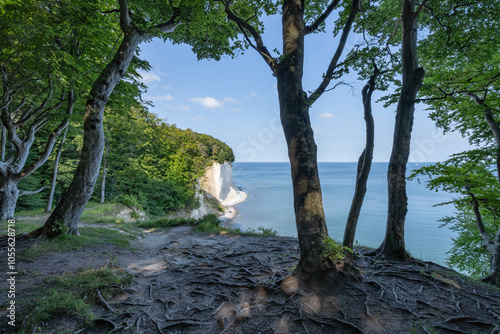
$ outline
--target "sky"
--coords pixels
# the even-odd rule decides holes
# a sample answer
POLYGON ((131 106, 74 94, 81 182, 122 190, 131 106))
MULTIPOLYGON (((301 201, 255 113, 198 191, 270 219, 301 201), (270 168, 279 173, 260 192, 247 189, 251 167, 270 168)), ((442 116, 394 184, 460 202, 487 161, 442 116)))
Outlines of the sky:
MULTIPOLYGON (((156 39, 140 46, 142 58, 150 62, 152 70, 141 74, 142 80, 149 88, 142 98, 152 101, 154 106, 149 109, 168 123, 179 127, 210 135, 227 143, 233 150, 237 162, 288 162, 287 148, 279 118, 279 107, 276 80, 268 66, 254 50, 247 50, 233 59, 228 56, 219 61, 198 60, 188 45, 176 45, 156 39)), ((357 80, 355 75, 345 79, 351 86, 340 86, 326 93, 314 103, 310 110, 310 117, 318 149, 318 162, 356 162, 364 147, 366 133, 361 96, 361 90, 365 83, 357 80)), ((424 106, 418 105, 416 109, 410 156, 410 162, 433 162, 445 160, 451 154, 463 151, 469 147, 466 140, 454 133, 443 135, 429 118, 424 106)), ((305 48, 304 91, 312 91, 318 86, 335 50, 337 40, 327 28, 327 33, 306 36, 305 48)), ((374 103, 375 137, 374 162, 384 162, 389 160, 392 146, 396 104, 384 109, 381 103, 374 103)), ((275 16, 264 19, 266 28, 263 38, 268 50, 281 49, 281 19, 275 16)), ((358 37, 351 35, 346 47, 344 54, 356 43, 358 37)), ((385 92, 375 92, 372 98, 374 102, 385 92)))

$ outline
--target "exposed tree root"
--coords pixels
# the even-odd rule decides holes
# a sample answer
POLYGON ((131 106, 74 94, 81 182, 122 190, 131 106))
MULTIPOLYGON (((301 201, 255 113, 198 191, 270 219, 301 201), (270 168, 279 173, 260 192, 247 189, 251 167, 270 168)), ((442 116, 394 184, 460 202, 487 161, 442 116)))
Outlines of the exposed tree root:
MULTIPOLYGON (((116 287, 123 299, 106 301, 98 294, 102 309, 101 319, 79 333, 96 333, 98 327, 117 333, 362 333, 370 334, 387 333, 492 333, 500 324, 500 290, 489 288, 466 279, 449 269, 427 262, 396 262, 364 255, 360 251, 352 260, 352 265, 356 267, 359 280, 348 280, 339 275, 323 275, 306 284, 290 274, 297 260, 298 251, 296 241, 289 238, 260 238, 198 235, 196 244, 180 238, 160 248, 157 260, 169 265, 152 275, 137 275, 130 288, 116 287)), ((133 256, 146 256, 140 253, 133 256)))

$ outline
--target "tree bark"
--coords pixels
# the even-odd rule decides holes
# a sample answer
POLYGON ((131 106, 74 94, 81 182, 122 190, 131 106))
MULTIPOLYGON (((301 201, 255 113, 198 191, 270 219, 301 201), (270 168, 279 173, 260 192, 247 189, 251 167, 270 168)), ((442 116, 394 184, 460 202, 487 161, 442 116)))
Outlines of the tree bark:
POLYGON ((0 221, 11 219, 13 219, 16 206, 19 195, 19 191, 17 187, 17 183, 12 176, 8 177, 3 175, 0 179, 0 221))
POLYGON ((100 199, 100 203, 104 203, 105 199, 105 190, 107 171, 107 164, 109 157, 110 142, 109 138, 107 138, 105 148, 104 159, 102 165, 103 173, 102 171, 101 190, 100 199))
POLYGON ((2 129, 1 138, 0 161, 5 161, 6 145, 6 130, 5 125, 4 127, 2 123, 1 128, 2 129))
POLYGON ((355 191, 347 220, 345 232, 344 234, 343 245, 350 248, 353 248, 356 229, 362 205, 367 189, 367 182, 370 171, 373 158, 374 140, 374 122, 372 113, 371 102, 372 94, 375 88, 375 82, 379 74, 379 70, 375 69, 374 73, 362 90, 362 96, 364 111, 364 116, 366 127, 366 140, 365 147, 358 161, 355 191))
POLYGON ((418 66, 417 51, 417 20, 418 14, 415 10, 415 0, 404 0, 402 8, 402 29, 403 33, 402 48, 402 84, 400 96, 397 107, 393 145, 387 173, 388 187, 388 213, 385 238, 379 249, 380 254, 388 258, 404 261, 409 260, 405 248, 404 231, 408 200, 406 190, 406 166, 408 162, 416 96, 422 84, 424 74, 424 70, 418 66))
POLYGON ((317 162, 317 150, 310 121, 306 94, 302 89, 304 37, 305 29, 303 18, 303 1, 284 1, 282 22, 283 26, 283 50, 284 60, 279 64, 277 78, 281 121, 285 136, 290 160, 294 200, 294 208, 301 255, 296 271, 298 273, 314 273, 325 269, 325 265, 320 257, 320 253, 323 239, 328 237, 326 222, 322 201, 322 197, 317 162))
POLYGON ((54 196, 57 178, 58 170, 58 166, 63 147, 66 137, 68 131, 69 125, 65 128, 65 129, 56 154, 54 165, 54 169, 52 175, 51 185, 48 199, 46 209, 45 211, 49 213, 51 212, 53 198, 54 196))
POLYGON ((500 286, 500 229, 496 234, 494 241, 494 246, 490 267, 490 274, 484 278, 483 279, 484 282, 494 285, 500 286))

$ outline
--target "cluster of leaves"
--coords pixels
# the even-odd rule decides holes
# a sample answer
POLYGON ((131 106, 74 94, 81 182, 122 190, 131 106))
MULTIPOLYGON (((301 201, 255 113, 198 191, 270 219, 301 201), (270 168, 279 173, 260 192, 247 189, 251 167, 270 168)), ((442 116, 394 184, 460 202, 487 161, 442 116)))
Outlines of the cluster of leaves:
POLYGON ((342 243, 336 241, 329 237, 324 239, 322 244, 320 257, 326 260, 332 261, 334 263, 343 260, 347 254, 353 253, 353 250, 348 247, 343 246, 342 243))

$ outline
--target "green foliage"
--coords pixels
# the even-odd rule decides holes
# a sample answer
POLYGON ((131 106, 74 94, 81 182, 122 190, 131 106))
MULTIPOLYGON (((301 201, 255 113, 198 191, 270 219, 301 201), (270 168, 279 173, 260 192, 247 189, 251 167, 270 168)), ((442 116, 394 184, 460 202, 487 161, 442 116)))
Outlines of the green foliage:
MULTIPOLYGON (((442 223, 441 227, 447 226, 450 230, 457 232, 457 237, 453 239, 453 245, 448 253, 447 264, 456 269, 467 274, 473 278, 478 279, 489 275, 490 259, 491 255, 485 249, 475 221, 474 216, 469 207, 455 203, 456 209, 453 216, 445 217, 440 220, 442 223)), ((486 223, 486 227, 491 234, 495 228, 500 228, 491 218, 483 214, 483 219, 486 223)))
POLYGON ((328 236, 327 238, 323 239, 323 244, 322 242, 320 257, 326 260, 329 260, 335 263, 335 262, 342 261, 345 257, 347 253, 353 253, 353 250, 348 247, 343 246, 341 243, 337 242, 328 236))
POLYGON ((167 214, 180 208, 190 208, 197 204, 194 200, 196 180, 203 175, 206 168, 214 162, 234 161, 234 155, 232 149, 222 142, 210 136, 203 134, 199 134, 190 130, 182 130, 172 125, 168 125, 153 114, 143 108, 131 108, 124 114, 111 114, 106 117, 107 130, 110 141, 110 153, 108 165, 107 192, 107 197, 129 206, 142 208, 151 216, 159 216, 167 214))
POLYGON ((484 247, 484 243, 479 232, 477 221, 472 209, 475 198, 477 203, 480 216, 486 232, 493 238, 500 228, 499 216, 500 208, 500 188, 495 170, 487 158, 491 150, 483 149, 478 149, 454 155, 447 161, 428 166, 412 171, 410 179, 424 175, 428 177, 426 185, 429 189, 437 191, 442 190, 456 195, 451 201, 435 205, 453 204, 455 208, 454 215, 441 218, 442 227, 446 226, 457 233, 457 237, 453 239, 453 246, 449 253, 447 261, 449 265, 476 278, 483 276, 488 273, 490 264, 489 259, 492 254, 488 253, 484 247))
MULTIPOLYGON (((425 69, 426 73, 421 91, 421 95, 431 111, 430 117, 436 121, 436 125, 446 131, 457 131, 473 145, 488 145, 494 142, 494 138, 484 118, 484 111, 488 108, 499 110, 500 78, 498 74, 500 70, 500 36, 490 32, 500 30, 500 23, 498 16, 500 5, 497 1, 485 2, 471 2, 467 3, 457 0, 447 0, 433 6, 427 24, 428 29, 426 38, 422 40, 419 46, 422 65, 425 69), (483 101, 479 105, 469 93, 475 94, 483 101)), ((494 113, 495 120, 499 122, 498 113, 494 113)))

